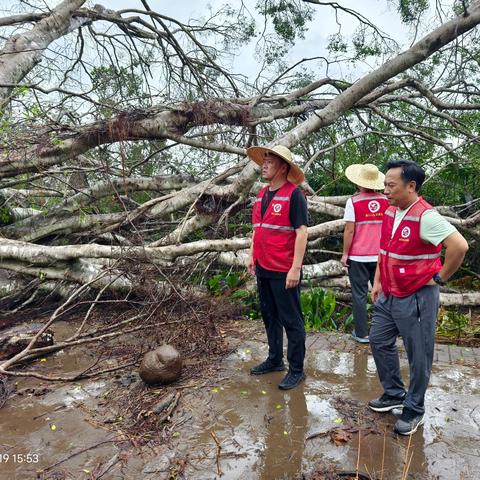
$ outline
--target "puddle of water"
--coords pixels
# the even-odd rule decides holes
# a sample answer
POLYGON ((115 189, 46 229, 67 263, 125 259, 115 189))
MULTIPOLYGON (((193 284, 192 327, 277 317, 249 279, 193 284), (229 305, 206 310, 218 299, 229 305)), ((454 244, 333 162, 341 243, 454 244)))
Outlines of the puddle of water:
MULTIPOLYGON (((229 371, 235 372, 228 382, 204 394, 208 409, 196 408, 197 428, 189 433, 182 431, 182 441, 178 441, 177 448, 188 445, 190 466, 187 471, 187 478, 196 479, 219 478, 219 467, 223 480, 244 478, 264 480, 293 478, 310 469, 318 460, 337 464, 340 469, 355 470, 358 456, 358 434, 347 445, 335 447, 327 436, 304 441, 311 433, 324 432, 341 425, 340 415, 333 405, 335 395, 367 402, 381 393, 372 357, 363 349, 353 353, 321 351, 310 351, 308 355, 306 383, 291 391, 283 392, 276 387, 284 373, 275 373, 255 378, 248 374, 249 368, 265 357, 266 346, 249 342, 248 346, 225 361, 229 371), (212 432, 216 435, 222 446, 218 467, 216 461, 217 451, 212 432)), ((409 472, 419 479, 451 480, 455 478, 474 479, 480 453, 479 447, 480 401, 476 371, 465 367, 443 366, 435 368, 426 401, 428 410, 425 426, 413 437, 408 448, 408 438, 393 436, 390 430, 396 419, 388 413, 390 427, 385 436, 371 434, 361 438, 359 462, 361 470, 380 475, 383 461, 384 479, 401 480, 405 462, 410 462, 409 472)), ((403 378, 408 378, 408 364, 402 361, 403 378)))
MULTIPOLYGON (((334 446, 328 436, 305 440, 311 434, 330 430, 343 424, 341 413, 335 407, 334 397, 351 398, 365 403, 381 393, 374 362, 367 349, 360 348, 353 353, 318 350, 312 346, 307 355, 307 381, 292 391, 280 391, 277 386, 285 373, 279 372, 258 377, 249 375, 249 368, 266 357, 267 346, 263 343, 251 341, 222 362, 228 380, 208 389, 185 391, 176 415, 192 414, 194 419, 177 428, 170 442, 179 457, 188 458, 185 477, 191 480, 233 479, 262 480, 291 479, 309 470, 319 461, 336 464, 340 470, 356 470, 359 440, 357 434, 344 446, 334 446), (221 448, 217 463, 217 447, 214 437, 220 442, 221 448)), ((410 463, 410 470, 416 480, 474 480, 480 456, 480 383, 476 369, 462 366, 437 365, 434 369, 426 401, 428 411, 425 424, 413 438, 408 449, 408 438, 397 438, 388 431, 385 436, 372 434, 360 438, 360 470, 381 474, 383 461, 383 480, 401 480, 406 458, 410 463)), ((94 409, 107 386, 101 379, 60 386, 41 397, 26 395, 16 397, 0 410, 1 451, 5 453, 39 453, 39 462, 35 464, 15 464, 11 461, 0 465, 0 479, 34 478, 36 471, 63 459, 73 452, 111 438, 110 433, 87 422, 88 415, 78 407, 82 404, 94 409)), ((113 445, 108 444, 77 456, 60 466, 78 479, 87 478, 97 465, 110 459, 117 451, 113 445)), ((53 356, 37 367, 47 371, 74 372, 85 368, 94 361, 83 349, 53 356)), ((124 478, 160 479, 159 475, 142 473, 146 462, 142 457, 134 454, 126 467, 124 478)), ((123 478, 118 469, 112 469, 103 479, 123 478)), ((37 385, 37 381, 21 380, 19 387, 37 385)), ((404 378, 408 378, 408 364, 401 361, 404 378)), ((390 428, 396 419, 388 413, 390 428)))
MULTIPOLYGON (((0 427, 1 431, 0 446, 0 479, 4 480, 37 478, 37 472, 67 457, 73 453, 111 438, 110 432, 96 427, 86 421, 86 416, 79 406, 84 405, 94 409, 98 397, 105 388, 105 382, 94 380, 73 384, 44 384, 50 391, 40 396, 36 396, 31 393, 25 393, 11 397, 0 411, 0 427)), ((75 349, 48 356, 44 362, 37 360, 30 365, 41 373, 66 375, 86 369, 93 362, 93 358, 85 350, 75 349)), ((111 458, 116 450, 109 443, 75 457, 56 468, 69 472, 75 479, 88 478, 87 470, 92 472, 98 464, 111 458)), ((38 379, 22 378, 17 383, 18 392, 27 388, 40 388, 38 379)), ((71 334, 72 326, 62 323, 55 326, 57 338, 71 334)))

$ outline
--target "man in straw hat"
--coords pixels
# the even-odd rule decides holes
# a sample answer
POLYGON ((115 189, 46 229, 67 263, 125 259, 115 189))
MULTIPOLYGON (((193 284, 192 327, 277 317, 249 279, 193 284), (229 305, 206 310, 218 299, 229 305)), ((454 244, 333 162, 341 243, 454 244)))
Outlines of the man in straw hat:
POLYGON ((461 234, 417 193, 425 180, 425 173, 419 165, 410 160, 396 160, 388 163, 384 191, 390 205, 385 214, 381 233, 379 261, 372 290, 372 299, 375 303, 370 336, 370 344, 384 393, 380 398, 370 401, 368 405, 373 411, 384 412, 402 408, 400 417, 393 428, 395 432, 404 435, 412 435, 424 421, 424 399, 430 376, 433 358, 436 318, 439 306, 439 288, 460 266, 468 249, 468 244, 461 234), (402 336, 410 368, 410 384, 406 393, 401 376, 396 340, 398 335, 402 336), (442 247, 445 247, 445 257, 443 266, 440 259, 442 247))
POLYGON ((293 161, 291 152, 284 146, 276 146, 272 148, 260 147, 251 147, 247 149, 247 156, 262 168, 262 176, 269 184, 261 189, 254 204, 252 214, 253 234, 248 269, 251 274, 256 275, 262 315, 267 335, 269 348, 268 359, 250 370, 251 375, 258 375, 285 370, 283 359, 283 329, 285 329, 288 341, 287 357, 289 365, 288 373, 279 385, 279 389, 292 389, 304 380, 305 333, 304 322, 300 302, 300 285, 302 264, 307 242, 307 228, 308 214, 306 200, 302 193, 296 186, 304 181, 304 173, 293 161))
POLYGON ((344 233, 343 252, 341 263, 347 267, 352 291, 352 310, 355 329, 352 334, 352 338, 361 343, 369 343, 368 328, 367 306, 368 282, 373 286, 374 278, 380 245, 380 233, 384 212, 388 206, 387 198, 382 194, 374 191, 384 189, 384 176, 374 164, 355 164, 349 166, 345 171, 346 178, 359 187, 359 193, 347 200, 344 217, 346 223, 344 233))

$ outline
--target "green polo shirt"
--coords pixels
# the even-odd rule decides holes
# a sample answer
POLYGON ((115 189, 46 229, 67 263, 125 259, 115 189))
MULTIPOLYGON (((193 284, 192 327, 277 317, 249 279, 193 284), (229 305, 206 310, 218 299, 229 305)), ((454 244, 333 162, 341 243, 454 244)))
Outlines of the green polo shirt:
MULTIPOLYGON (((425 211, 421 218, 420 225, 420 236, 422 240, 437 246, 453 233, 458 230, 441 215, 435 210, 433 209, 425 211)), ((400 223, 404 217, 413 205, 413 204, 405 210, 401 210, 397 209, 395 217, 394 224, 392 231, 392 238, 400 223)))

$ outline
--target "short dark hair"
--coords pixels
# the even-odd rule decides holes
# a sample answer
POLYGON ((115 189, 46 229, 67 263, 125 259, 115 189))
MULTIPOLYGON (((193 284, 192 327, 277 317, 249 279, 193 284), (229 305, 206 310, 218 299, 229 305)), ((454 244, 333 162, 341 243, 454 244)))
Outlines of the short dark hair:
POLYGON ((415 162, 410 160, 402 159, 392 160, 387 163, 386 168, 387 170, 395 168, 401 168, 401 177, 405 183, 406 182, 415 181, 416 184, 415 189, 418 192, 423 184, 425 179, 425 171, 415 162))

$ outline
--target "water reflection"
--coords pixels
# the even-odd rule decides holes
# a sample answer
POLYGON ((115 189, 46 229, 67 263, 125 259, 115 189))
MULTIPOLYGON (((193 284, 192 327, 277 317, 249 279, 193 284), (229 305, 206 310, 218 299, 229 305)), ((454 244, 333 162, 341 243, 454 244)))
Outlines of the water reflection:
POLYGON ((261 480, 269 480, 291 478, 287 472, 300 472, 302 468, 302 461, 305 443, 305 433, 307 426, 308 412, 304 389, 304 384, 290 392, 281 394, 284 398, 284 408, 267 417, 265 444, 259 467, 260 476, 261 480))

